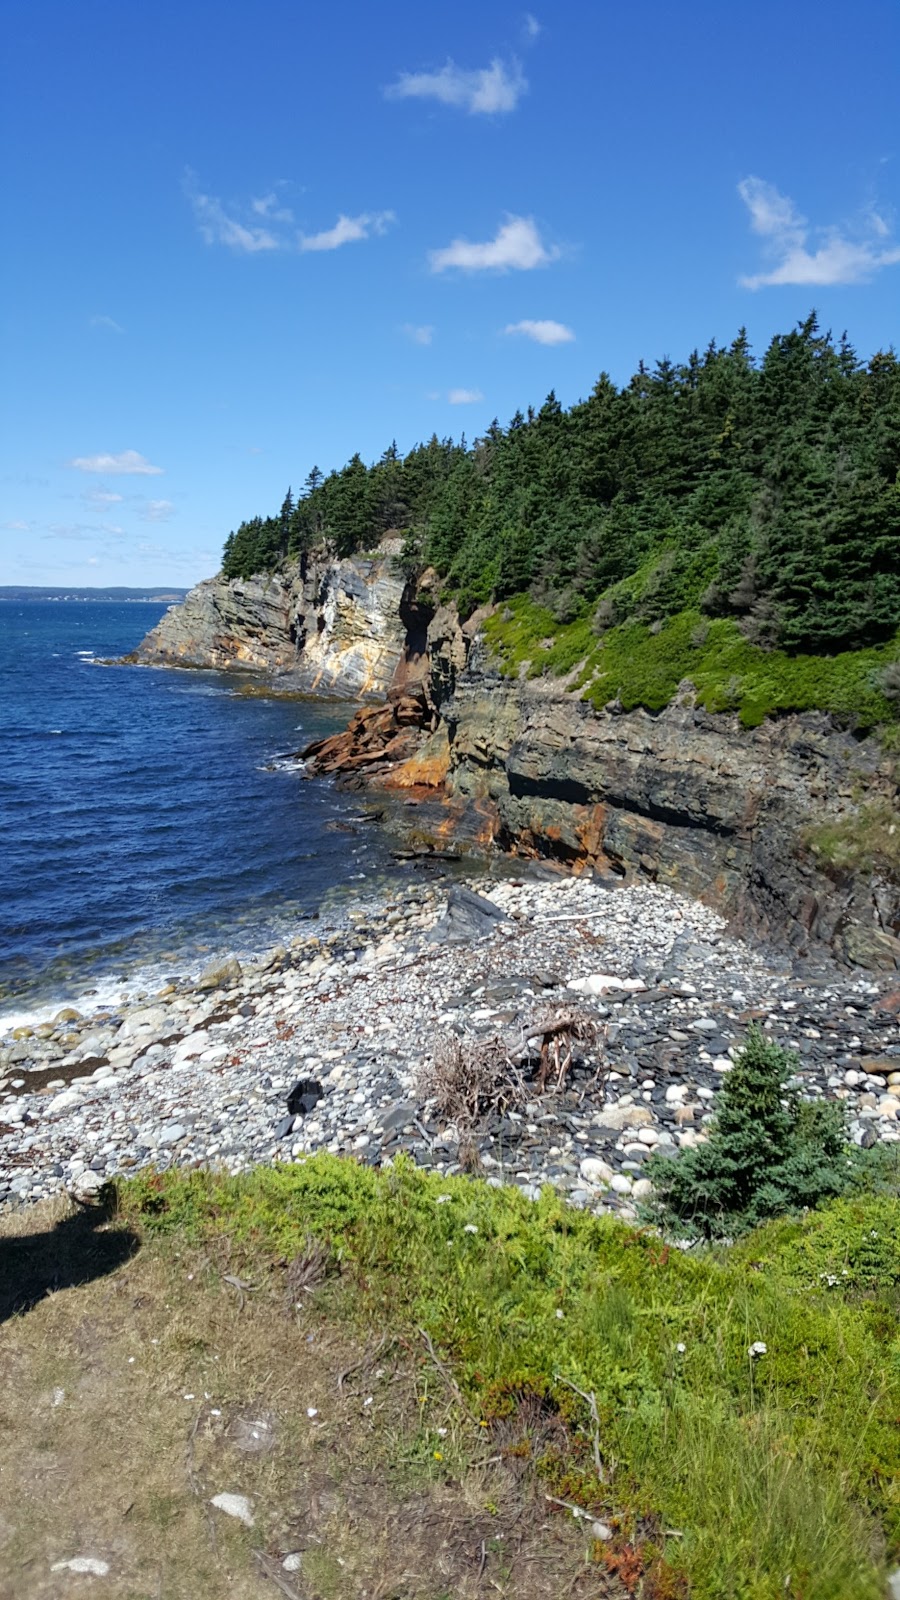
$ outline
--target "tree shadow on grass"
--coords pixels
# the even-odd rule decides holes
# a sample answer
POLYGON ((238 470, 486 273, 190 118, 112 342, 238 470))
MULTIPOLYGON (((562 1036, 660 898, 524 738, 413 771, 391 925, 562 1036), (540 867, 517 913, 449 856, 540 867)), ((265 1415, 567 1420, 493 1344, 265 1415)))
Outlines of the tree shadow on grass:
POLYGON ((0 1237, 0 1322, 31 1310, 49 1294, 62 1289, 78 1286, 111 1273, 134 1255, 139 1246, 139 1237, 128 1228, 105 1228, 113 1215, 114 1201, 85 1208, 59 1221, 53 1228, 27 1235, 0 1237))

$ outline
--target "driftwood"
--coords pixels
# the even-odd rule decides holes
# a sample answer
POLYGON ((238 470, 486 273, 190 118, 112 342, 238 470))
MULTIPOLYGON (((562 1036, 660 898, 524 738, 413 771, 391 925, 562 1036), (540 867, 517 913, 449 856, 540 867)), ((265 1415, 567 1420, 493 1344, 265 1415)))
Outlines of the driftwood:
POLYGON ((540 1051, 541 1063, 537 1078, 538 1092, 545 1092, 549 1078, 553 1077, 556 1091, 561 1088, 575 1057, 577 1044, 590 1049, 596 1045, 598 1034, 597 1024, 583 1013, 571 1010, 544 1017, 530 1029, 528 1038, 541 1037, 540 1051))
MULTIPOLYGON (((576 1058, 596 1048, 600 1033, 596 1022, 587 1014, 571 1008, 548 1013, 522 1025, 519 1042, 514 1044, 498 1036, 478 1040, 449 1034, 437 1038, 432 1058, 419 1075, 418 1089, 422 1098, 433 1101, 439 1113, 454 1123, 463 1135, 469 1132, 490 1112, 503 1114, 512 1108, 523 1106, 537 1094, 561 1091, 576 1058), (540 1061, 535 1076, 528 1070, 535 1051, 535 1041, 539 1041, 540 1061)), ((605 1064, 599 1063, 592 1084, 600 1082, 605 1064)))

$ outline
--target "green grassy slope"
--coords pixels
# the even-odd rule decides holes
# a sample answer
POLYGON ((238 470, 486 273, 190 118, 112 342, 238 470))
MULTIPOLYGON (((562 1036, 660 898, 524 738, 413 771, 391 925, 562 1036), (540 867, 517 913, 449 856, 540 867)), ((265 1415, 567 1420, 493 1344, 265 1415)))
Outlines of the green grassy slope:
POLYGON ((835 714, 863 730, 897 720, 900 705, 883 694, 880 681, 886 667, 900 660, 900 636, 884 645, 827 656, 791 654, 750 645, 731 619, 705 619, 698 610, 683 610, 658 627, 630 619, 598 635, 588 614, 563 625, 525 595, 512 598, 487 620, 484 633, 507 675, 563 675, 579 668, 575 682, 582 695, 598 708, 617 695, 626 710, 640 705, 656 713, 672 700, 682 679, 695 685, 699 703, 710 711, 738 711, 743 724, 752 728, 774 713, 818 709, 835 714))
POLYGON ((377 1332, 428 1340, 458 1386, 461 1411, 502 1450, 503 1419, 514 1412, 564 1419, 568 1442, 536 1445, 533 1465, 549 1493, 610 1522, 614 1537, 596 1548, 597 1562, 631 1563, 646 1600, 881 1600, 887 1567, 900 1549, 900 1343, 900 1205, 887 1197, 837 1202, 799 1222, 771 1225, 727 1252, 686 1255, 652 1235, 565 1208, 549 1191, 533 1206, 516 1190, 420 1173, 405 1162, 379 1173, 325 1156, 228 1180, 203 1173, 145 1176, 122 1188, 123 1211, 143 1229, 172 1231, 190 1241, 227 1237, 235 1262, 289 1261, 309 1255, 311 1239, 326 1245, 361 1324, 377 1332))

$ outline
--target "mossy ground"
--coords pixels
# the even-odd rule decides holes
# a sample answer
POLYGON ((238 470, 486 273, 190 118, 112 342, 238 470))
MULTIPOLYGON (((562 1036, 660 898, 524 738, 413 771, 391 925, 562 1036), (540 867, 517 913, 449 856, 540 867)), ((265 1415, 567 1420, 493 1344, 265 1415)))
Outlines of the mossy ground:
POLYGON ((312 1238, 324 1245, 341 1273, 343 1315, 401 1338, 427 1337, 458 1394, 458 1416, 483 1430, 502 1454, 509 1417, 533 1418, 514 1446, 531 1464, 548 1492, 613 1522, 616 1539, 595 1554, 646 1598, 689 1594, 699 1600, 866 1600, 884 1595, 884 1570, 900 1548, 900 1344, 898 1337, 900 1206, 886 1197, 841 1202, 796 1223, 771 1225, 729 1251, 686 1256, 651 1234, 566 1209, 549 1191, 533 1206, 514 1190, 495 1190, 477 1181, 423 1175, 407 1164, 380 1173, 321 1156, 302 1165, 262 1170, 233 1181, 200 1173, 140 1178, 122 1190, 123 1215, 138 1229, 209 1249, 226 1240, 236 1271, 251 1275, 267 1262, 303 1259, 312 1238))
POLYGON ((657 713, 673 700, 681 680, 691 680, 699 702, 707 711, 737 711, 744 726, 753 727, 775 712, 828 711, 863 729, 897 721, 898 705, 884 697, 878 685, 881 671, 900 657, 900 641, 830 656, 792 655, 751 645, 731 620, 707 618, 691 608, 674 615, 655 632, 645 623, 630 619, 597 636, 589 614, 560 625, 551 612, 520 595, 500 606, 485 624, 485 634, 507 675, 564 675, 578 668, 576 687, 597 708, 617 696, 626 710, 640 706, 657 713))
POLYGON ((863 806, 851 817, 828 821, 807 829, 805 842, 816 857, 825 867, 838 872, 864 872, 881 871, 894 878, 900 878, 900 815, 887 801, 863 806))

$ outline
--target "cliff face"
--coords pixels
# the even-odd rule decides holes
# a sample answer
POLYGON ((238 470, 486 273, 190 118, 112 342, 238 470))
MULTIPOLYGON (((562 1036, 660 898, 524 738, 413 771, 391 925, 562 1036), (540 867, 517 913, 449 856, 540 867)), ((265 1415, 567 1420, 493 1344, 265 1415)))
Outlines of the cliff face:
POLYGON ((807 953, 822 941, 840 958, 872 968, 900 967, 900 888, 871 874, 826 874, 804 843, 810 825, 859 817, 861 802, 899 806, 892 766, 874 740, 858 740, 818 713, 780 717, 748 731, 730 714, 711 715, 695 707, 689 683, 663 713, 596 711, 556 679, 514 680, 502 677, 484 642, 478 612, 462 626, 453 608, 410 602, 392 561, 400 542, 386 541, 372 559, 314 560, 248 581, 209 580, 168 612, 132 658, 141 663, 259 670, 300 691, 378 701, 358 712, 345 732, 306 751, 311 771, 403 792, 403 828, 426 845, 498 845, 513 852, 670 884, 725 911, 740 929, 807 953))
POLYGON ((595 711, 557 679, 511 680, 500 675, 473 617, 462 629, 451 608, 439 608, 430 624, 418 679, 378 710, 360 712, 348 731, 311 752, 318 769, 379 782, 419 798, 419 834, 441 844, 490 838, 507 850, 667 883, 724 910, 741 930, 808 953, 822 940, 841 959, 876 969, 900 966, 900 890, 870 874, 826 875, 804 844, 809 826, 858 814, 860 801, 898 803, 892 766, 873 740, 858 740, 820 713, 781 717, 749 731, 730 715, 712 715, 695 707, 689 684, 663 713, 595 711))
POLYGON ((403 657, 407 639, 407 622, 402 614, 403 580, 395 574, 393 560, 400 542, 385 541, 371 559, 315 560, 290 564, 283 571, 246 580, 214 578, 196 586, 181 605, 171 607, 130 659, 138 664, 250 670, 277 676, 287 685, 300 691, 357 699, 385 695, 403 657))
POLYGON ((789 943, 802 952, 821 939, 842 957, 867 966, 894 966, 900 959, 900 896, 890 884, 826 876, 803 845, 806 829, 829 818, 854 816, 861 798, 897 800, 889 764, 873 740, 858 741, 819 714, 788 716, 747 731, 734 716, 708 714, 694 706, 689 686, 662 714, 597 712, 550 681, 513 683, 498 676, 479 638, 443 709, 450 749, 448 786, 454 794, 490 799, 497 809, 497 841, 523 852, 596 862, 666 883, 718 905, 744 931, 789 943))

